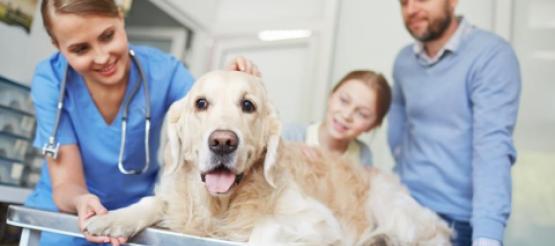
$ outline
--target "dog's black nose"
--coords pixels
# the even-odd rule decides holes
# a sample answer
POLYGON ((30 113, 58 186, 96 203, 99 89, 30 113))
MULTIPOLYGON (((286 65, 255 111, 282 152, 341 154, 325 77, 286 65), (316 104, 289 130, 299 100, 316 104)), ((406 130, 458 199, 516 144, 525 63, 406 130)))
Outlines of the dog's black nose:
POLYGON ((209 147, 214 153, 222 155, 231 153, 237 149, 238 143, 238 138, 236 134, 232 131, 226 130, 215 130, 209 137, 208 141, 209 147))

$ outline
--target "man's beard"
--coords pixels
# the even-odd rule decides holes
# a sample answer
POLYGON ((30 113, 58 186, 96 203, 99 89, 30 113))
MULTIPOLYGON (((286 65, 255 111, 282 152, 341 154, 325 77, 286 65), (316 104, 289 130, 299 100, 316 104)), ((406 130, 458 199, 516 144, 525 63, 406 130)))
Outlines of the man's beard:
POLYGON ((430 25, 428 27, 425 31, 425 32, 419 35, 416 34, 411 31, 408 24, 405 25, 410 34, 416 39, 421 42, 427 42, 435 40, 441 37, 445 32, 447 30, 453 19, 451 15, 446 10, 444 18, 440 18, 436 19, 430 21, 430 25))

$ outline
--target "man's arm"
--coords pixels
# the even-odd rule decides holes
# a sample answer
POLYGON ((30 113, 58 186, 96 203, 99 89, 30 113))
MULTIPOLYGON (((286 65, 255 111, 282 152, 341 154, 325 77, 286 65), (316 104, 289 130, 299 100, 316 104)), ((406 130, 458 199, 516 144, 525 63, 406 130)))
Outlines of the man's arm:
POLYGON ((481 239, 492 239, 502 242, 505 226, 511 211, 511 196, 512 190, 511 167, 517 157, 513 144, 512 136, 517 116, 521 83, 518 61, 510 45, 506 43, 501 43, 485 54, 473 76, 470 89, 473 114, 473 209, 471 221, 473 228, 473 238, 475 245, 481 239))

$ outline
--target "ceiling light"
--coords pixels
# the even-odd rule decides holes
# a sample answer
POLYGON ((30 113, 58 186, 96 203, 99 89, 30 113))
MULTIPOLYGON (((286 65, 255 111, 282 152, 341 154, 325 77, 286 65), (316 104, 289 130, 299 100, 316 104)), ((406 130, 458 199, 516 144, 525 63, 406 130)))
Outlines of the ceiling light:
POLYGON ((293 39, 306 38, 311 36, 311 32, 310 30, 302 29, 297 29, 293 30, 268 30, 262 31, 258 33, 258 38, 263 41, 273 41, 282 40, 293 39))

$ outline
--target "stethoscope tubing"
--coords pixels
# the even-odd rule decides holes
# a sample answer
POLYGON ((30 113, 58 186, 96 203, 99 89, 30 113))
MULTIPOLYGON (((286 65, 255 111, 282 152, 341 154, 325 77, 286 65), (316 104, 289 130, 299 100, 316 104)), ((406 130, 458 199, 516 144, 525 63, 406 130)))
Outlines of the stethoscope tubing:
MULTIPOLYGON (((142 65, 136 56, 133 50, 129 50, 129 54, 133 62, 137 65, 141 82, 136 84, 128 98, 124 98, 124 111, 122 115, 122 129, 120 147, 118 158, 118 169, 122 174, 131 175, 138 175, 144 173, 149 169, 150 163, 150 152, 149 139, 151 122, 150 94, 142 65), (142 169, 126 169, 123 162, 123 157, 125 152, 126 134, 127 130, 128 110, 129 105, 132 99, 139 90, 142 84, 143 86, 145 101, 145 159, 146 157, 145 164, 142 169)), ((60 144, 56 141, 56 137, 60 122, 63 106, 63 102, 69 69, 69 64, 67 64, 60 88, 60 93, 58 97, 56 117, 52 132, 48 139, 48 143, 44 145, 42 151, 43 155, 48 156, 55 160, 57 159, 60 144)))
POLYGON ((43 146, 42 153, 43 155, 48 156, 55 160, 57 159, 59 148, 59 142, 56 142, 57 129, 58 131, 62 112, 65 89, 67 83, 67 79, 69 70, 69 65, 65 67, 64 76, 60 88, 60 92, 58 96, 58 100, 56 105, 57 109, 56 113, 55 122, 52 130, 51 135, 48 139, 48 143, 43 146))
POLYGON ((145 158, 146 158, 144 167, 140 170, 133 169, 129 170, 126 169, 123 162, 123 158, 125 151, 126 136, 128 115, 128 107, 131 101, 134 96, 138 91, 140 89, 141 83, 137 83, 133 89, 129 97, 125 99, 124 104, 125 105, 124 110, 122 117, 122 131, 120 145, 120 151, 118 157, 118 168, 121 173, 129 175, 136 175, 141 174, 147 171, 150 165, 150 152, 149 139, 151 114, 150 109, 150 94, 148 89, 148 85, 144 74, 143 69, 141 64, 136 57, 133 50, 130 50, 130 56, 137 66, 143 87, 145 99, 145 158))

